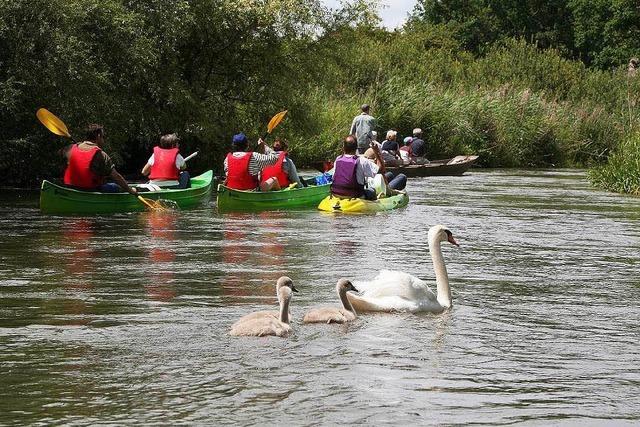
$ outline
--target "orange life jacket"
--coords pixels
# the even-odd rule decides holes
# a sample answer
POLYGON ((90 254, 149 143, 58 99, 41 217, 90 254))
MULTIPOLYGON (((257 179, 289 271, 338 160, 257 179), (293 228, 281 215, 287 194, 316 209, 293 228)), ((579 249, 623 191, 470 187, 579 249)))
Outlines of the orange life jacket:
POLYGON ((283 151, 280 154, 277 162, 273 165, 265 167, 262 171, 261 178, 261 182, 264 182, 273 177, 276 177, 281 188, 286 188, 290 183, 288 176, 284 171, 282 166, 287 153, 283 151))
POLYGON ((253 176, 249 174, 249 163, 252 156, 252 152, 247 152, 238 157, 234 156, 235 153, 231 153, 227 154, 227 173, 226 186, 233 189, 242 190, 251 190, 256 189, 259 183, 257 177, 253 176))
POLYGON ((154 149, 154 161, 152 166, 151 166, 149 178, 152 179, 177 180, 179 177, 179 170, 176 166, 176 160, 179 150, 178 148, 164 149, 157 146, 154 149))
POLYGON ((71 148, 68 165, 65 171, 63 180, 64 184, 84 189, 95 189, 104 183, 105 179, 91 171, 90 165, 93 158, 100 150, 99 146, 93 147, 89 150, 85 151, 79 149, 76 143, 71 148))

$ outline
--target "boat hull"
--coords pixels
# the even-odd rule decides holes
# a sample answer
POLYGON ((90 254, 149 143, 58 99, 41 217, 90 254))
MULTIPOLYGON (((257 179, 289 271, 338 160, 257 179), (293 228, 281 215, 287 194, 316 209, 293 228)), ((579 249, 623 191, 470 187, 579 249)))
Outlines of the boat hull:
POLYGON ((460 176, 470 168, 479 156, 458 156, 450 159, 435 160, 425 164, 408 165, 393 167, 386 167, 386 170, 395 173, 393 174, 402 173, 409 177, 447 176, 460 176))
POLYGON ((385 211, 400 208, 406 206, 409 201, 408 196, 404 191, 396 195, 372 201, 366 200, 362 198, 346 198, 330 195, 323 199, 318 206, 319 210, 330 212, 359 213, 369 213, 385 211))
MULTIPOLYGON (((40 209, 42 213, 66 215, 103 214, 143 211, 147 208, 135 197, 127 193, 107 193, 80 191, 58 185, 45 180, 42 184, 40 195, 40 209)), ((162 199, 175 201, 181 210, 195 207, 209 200, 211 192, 212 170, 198 176, 191 178, 191 188, 185 189, 169 189, 153 192, 139 193, 145 198, 154 200, 162 199)))
POLYGON ((330 184, 267 192, 234 190, 220 184, 217 189, 217 204, 219 212, 248 211, 252 212, 274 210, 292 210, 310 208, 315 208, 321 200, 327 196, 330 192, 330 184))

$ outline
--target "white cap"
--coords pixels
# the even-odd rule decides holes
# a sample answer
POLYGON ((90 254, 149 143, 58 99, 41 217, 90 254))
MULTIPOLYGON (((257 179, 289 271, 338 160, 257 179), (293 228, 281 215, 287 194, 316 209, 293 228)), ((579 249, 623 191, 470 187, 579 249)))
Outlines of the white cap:
POLYGON ((413 131, 414 136, 415 134, 419 134, 422 133, 422 129, 418 128, 414 128, 413 131))

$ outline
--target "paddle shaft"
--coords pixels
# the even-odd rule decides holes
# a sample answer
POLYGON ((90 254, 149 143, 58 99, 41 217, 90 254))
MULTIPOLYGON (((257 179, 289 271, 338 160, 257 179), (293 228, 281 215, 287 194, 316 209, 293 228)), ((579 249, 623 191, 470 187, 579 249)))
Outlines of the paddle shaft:
POLYGON ((185 162, 191 159, 196 156, 199 152, 197 151, 184 158, 184 160, 185 162))

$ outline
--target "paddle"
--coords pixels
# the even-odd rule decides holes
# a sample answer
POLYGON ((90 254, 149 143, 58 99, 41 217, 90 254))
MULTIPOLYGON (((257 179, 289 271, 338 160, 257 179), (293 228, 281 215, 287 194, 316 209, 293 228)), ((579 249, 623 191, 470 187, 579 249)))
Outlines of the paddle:
MULTIPOLYGON (((40 108, 36 113, 36 115, 39 120, 48 130, 57 135, 66 137, 70 139, 76 144, 76 140, 72 137, 63 121, 45 108, 40 108)), ((164 211, 170 209, 165 205, 164 201, 158 200, 152 200, 144 198, 138 194, 137 199, 150 209, 158 211, 164 211)))
POLYGON ((196 156, 199 152, 197 151, 184 158, 184 160, 185 162, 191 159, 196 156))
POLYGON ((56 116, 45 108, 41 108, 37 111, 36 115, 40 122, 49 130, 53 133, 60 136, 64 136, 70 139, 75 143, 76 142, 70 134, 65 124, 56 116))
POLYGON ((269 123, 268 122, 267 132, 263 135, 261 139, 265 140, 269 134, 271 134, 273 130, 277 127, 287 114, 288 110, 283 110, 272 117, 269 123))

